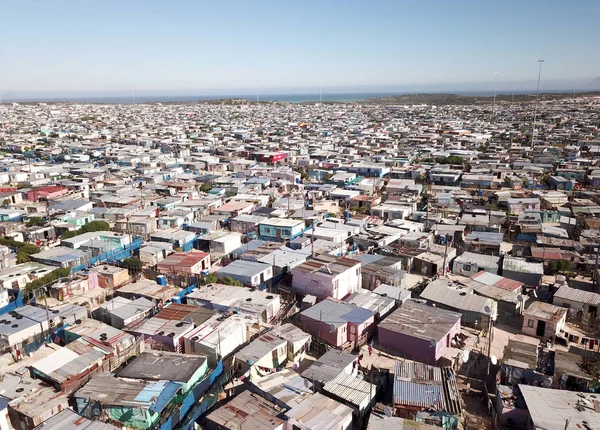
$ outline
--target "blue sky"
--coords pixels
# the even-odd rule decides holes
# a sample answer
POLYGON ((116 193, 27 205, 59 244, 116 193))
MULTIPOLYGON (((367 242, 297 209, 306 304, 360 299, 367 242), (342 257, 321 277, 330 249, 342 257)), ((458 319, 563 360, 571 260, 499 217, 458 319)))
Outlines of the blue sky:
POLYGON ((600 1, 594 0, 388 0, 303 0, 230 0, 160 1, 144 0, 60 1, 0 0, 0 92, 41 93, 165 92, 180 93, 188 91, 218 93, 224 90, 255 90, 257 83, 263 92, 315 89, 322 85, 325 90, 370 88, 392 90, 491 85, 498 70, 498 86, 531 85, 537 78, 537 58, 545 58, 542 88, 582 84, 600 75, 600 1))

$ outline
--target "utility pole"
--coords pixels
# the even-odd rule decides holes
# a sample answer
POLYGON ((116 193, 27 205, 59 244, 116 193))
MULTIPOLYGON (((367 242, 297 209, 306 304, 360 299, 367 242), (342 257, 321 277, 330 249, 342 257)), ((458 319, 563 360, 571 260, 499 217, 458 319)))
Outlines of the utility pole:
MULTIPOLYGON (((46 312, 46 316, 48 328, 48 335, 50 335, 50 329, 51 331, 49 312, 47 302, 47 295, 45 291, 45 287, 39 287, 38 289, 34 290, 34 297, 37 304, 38 294, 39 290, 44 290, 43 293, 45 310, 46 312)), ((47 340, 45 343, 48 344, 47 340)))
POLYGON ((497 81, 496 79, 499 73, 499 72, 496 71, 494 74, 494 90, 493 103, 493 107, 492 118, 493 122, 495 122, 496 112, 496 106, 497 86, 497 81))
POLYGON ((491 352, 492 332, 493 328, 492 323, 492 313, 490 309, 489 319, 488 336, 488 358, 487 371, 487 375, 489 376, 491 364, 491 352))
POLYGON ((534 142, 536 130, 536 122, 539 105, 539 91, 541 76, 542 64, 543 64, 545 60, 543 59, 539 59, 538 61, 539 65, 539 69, 537 85, 536 98, 536 102, 534 114, 533 125, 531 141, 531 146, 533 149, 534 145, 534 142))
POLYGON ((445 247, 443 264, 442 273, 443 271, 442 276, 445 276, 446 274, 446 267, 447 251, 448 247, 449 235, 447 234, 444 235, 445 241, 445 247))

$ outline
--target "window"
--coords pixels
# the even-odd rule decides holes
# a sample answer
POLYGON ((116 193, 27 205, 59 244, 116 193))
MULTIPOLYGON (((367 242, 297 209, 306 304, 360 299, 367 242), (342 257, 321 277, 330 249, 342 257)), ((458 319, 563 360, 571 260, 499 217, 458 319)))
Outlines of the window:
POLYGON ((534 326, 534 320, 530 319, 528 319, 528 327, 533 328, 534 326))
POLYGON ((356 275, 359 276, 360 274, 360 268, 357 268, 356 271, 356 275))
POLYGON ((471 271, 471 265, 469 264, 465 264, 467 265, 463 265, 463 270, 469 272, 471 271))

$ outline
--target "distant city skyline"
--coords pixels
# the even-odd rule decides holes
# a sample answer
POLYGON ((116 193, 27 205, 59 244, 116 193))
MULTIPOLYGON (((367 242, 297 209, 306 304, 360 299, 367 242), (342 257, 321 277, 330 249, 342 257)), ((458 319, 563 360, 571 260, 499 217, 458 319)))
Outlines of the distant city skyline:
POLYGON ((355 0, 307 1, 244 0, 206 1, 127 1, 81 2, 67 0, 58 2, 3 2, 0 31, 0 96, 4 99, 114 95, 250 94, 315 93, 322 87, 325 92, 392 92, 473 91, 529 91, 534 89, 537 76, 538 59, 545 59, 540 90, 585 90, 588 83, 600 76, 600 57, 597 53, 600 30, 595 21, 600 14, 600 2, 577 0, 567 2, 554 0, 505 1, 501 2, 428 0, 422 1, 381 0, 369 2, 355 0))

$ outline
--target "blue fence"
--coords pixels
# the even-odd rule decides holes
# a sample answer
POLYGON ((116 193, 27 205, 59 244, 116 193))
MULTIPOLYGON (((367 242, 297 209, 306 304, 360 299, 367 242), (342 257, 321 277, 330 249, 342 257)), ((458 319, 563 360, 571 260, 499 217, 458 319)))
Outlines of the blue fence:
POLYGON ((184 300, 184 299, 186 295, 191 293, 197 286, 196 284, 192 284, 190 285, 179 292, 178 291, 177 295, 180 299, 184 300))
POLYGON ((120 247, 103 253, 91 258, 86 264, 76 266, 71 269, 71 273, 75 273, 93 265, 97 263, 107 262, 112 263, 119 262, 127 258, 131 257, 131 252, 140 248, 144 240, 140 237, 134 237, 132 240, 131 246, 120 247))
POLYGON ((12 302, 5 306, 1 308, 0 309, 0 315, 10 312, 18 308, 23 306, 23 300, 22 295, 20 290, 18 290, 16 298, 12 302))

